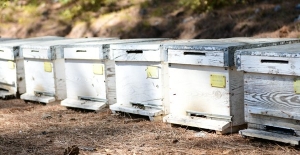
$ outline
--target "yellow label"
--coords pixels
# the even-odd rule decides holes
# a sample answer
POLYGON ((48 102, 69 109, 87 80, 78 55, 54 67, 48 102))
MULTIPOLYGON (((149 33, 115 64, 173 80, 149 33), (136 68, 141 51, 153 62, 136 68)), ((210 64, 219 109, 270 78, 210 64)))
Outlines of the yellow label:
POLYGON ((158 79, 159 77, 159 68, 154 66, 148 66, 146 70, 147 74, 147 78, 149 78, 158 79))
POLYGON ((12 61, 8 61, 8 68, 11 69, 15 69, 15 63, 12 61))
POLYGON ((215 74, 211 74, 210 79, 211 85, 212 87, 225 88, 226 86, 226 77, 223 75, 215 74))
POLYGON ((44 71, 47 72, 52 72, 52 63, 50 62, 44 62, 44 71))
POLYGON ((104 71, 104 65, 102 64, 94 64, 93 67, 93 73, 97 75, 103 75, 104 71))
POLYGON ((296 94, 300 94, 300 79, 296 79, 294 82, 294 90, 296 94))

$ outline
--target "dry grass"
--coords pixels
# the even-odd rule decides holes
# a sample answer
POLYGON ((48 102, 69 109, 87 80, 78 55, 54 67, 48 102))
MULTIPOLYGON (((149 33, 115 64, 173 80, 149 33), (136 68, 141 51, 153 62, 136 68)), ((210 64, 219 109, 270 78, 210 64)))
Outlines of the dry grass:
POLYGON ((61 107, 58 103, 45 106, 38 104, 27 104, 20 100, 10 100, 6 101, 0 100, 0 154, 44 154, 63 154, 65 149, 74 145, 78 146, 80 150, 80 154, 87 155, 91 154, 95 155, 110 154, 207 154, 299 154, 300 152, 297 148, 280 143, 254 139, 255 140, 244 139, 237 134, 229 135, 218 135, 203 131, 205 137, 197 137, 195 134, 201 131, 193 128, 193 130, 180 127, 171 127, 170 125, 159 122, 149 122, 148 120, 138 117, 130 117, 122 115, 112 115, 108 109, 102 111, 97 113, 93 112, 88 112, 61 107))

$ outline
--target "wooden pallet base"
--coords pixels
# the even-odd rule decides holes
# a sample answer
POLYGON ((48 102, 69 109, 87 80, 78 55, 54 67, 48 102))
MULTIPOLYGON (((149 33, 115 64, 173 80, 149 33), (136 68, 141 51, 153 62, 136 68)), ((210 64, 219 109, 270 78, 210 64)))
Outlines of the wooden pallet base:
POLYGON ((242 136, 258 138, 269 140, 280 142, 287 143, 293 145, 299 145, 300 139, 300 137, 298 137, 291 135, 282 134, 270 132, 261 130, 253 129, 247 129, 239 131, 239 135, 240 133, 242 136))
POLYGON ((148 116, 151 121, 161 121, 163 118, 163 110, 159 109, 145 109, 145 110, 133 107, 129 105, 125 105, 117 104, 117 103, 113 105, 110 105, 110 110, 114 113, 118 112, 122 112, 134 114, 145 116, 148 116))
POLYGON ((27 101, 31 101, 45 103, 45 104, 50 103, 55 101, 55 97, 43 96, 36 96, 32 94, 24 93, 26 94, 21 95, 21 96, 20 98, 27 101))
POLYGON ((106 108, 106 103, 104 102, 89 101, 83 100, 70 99, 66 99, 62 101, 61 100, 61 105, 63 106, 75 108, 85 109, 89 110, 93 110, 97 111, 103 109, 105 106, 106 108))
POLYGON ((242 129, 246 128, 246 125, 235 126, 231 126, 231 123, 227 121, 218 120, 214 120, 205 118, 194 117, 186 116, 175 116, 171 114, 169 114, 163 118, 163 121, 167 123, 182 125, 187 126, 200 128, 202 129, 215 130, 217 134, 226 134, 235 133, 242 129))
POLYGON ((3 99, 9 99, 16 98, 16 94, 7 92, 8 91, 4 91, 0 90, 0 98, 3 99))

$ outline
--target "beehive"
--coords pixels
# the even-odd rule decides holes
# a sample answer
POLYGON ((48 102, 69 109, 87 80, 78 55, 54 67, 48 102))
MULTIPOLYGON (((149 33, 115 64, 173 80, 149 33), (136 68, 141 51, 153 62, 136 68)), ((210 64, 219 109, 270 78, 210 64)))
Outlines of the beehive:
POLYGON ((23 59, 19 57, 19 48, 21 45, 28 44, 36 42, 51 40, 64 39, 61 37, 55 37, 50 36, 46 37, 42 37, 23 39, 12 40, 8 39, 4 39, 0 38, 0 92, 0 98, 4 98, 15 97, 19 95, 20 94, 25 93, 25 77, 24 72, 23 59))
POLYGON ((245 108, 245 120, 248 124, 248 129, 240 131, 241 135, 260 138, 278 141, 288 143, 295 145, 299 145, 300 137, 300 94, 300 84, 300 62, 300 44, 291 44, 277 47, 268 47, 256 49, 240 50, 236 53, 236 55, 238 70, 244 72, 244 78, 245 96, 244 100, 245 108))
POLYGON ((229 39, 209 40, 200 42, 196 42, 185 44, 171 44, 164 47, 168 54, 169 71, 170 101, 170 114, 163 118, 165 122, 214 130, 221 134, 235 132, 244 127, 244 114, 243 73, 237 71, 234 65, 234 52, 238 49, 242 49, 278 45, 295 42, 299 41, 295 39, 270 39, 272 40, 264 39, 232 38, 229 39))
POLYGON ((69 107, 79 108, 93 110, 99 110, 103 107, 109 104, 113 104, 116 102, 115 69, 115 64, 112 59, 112 54, 110 51, 110 46, 117 44, 124 44, 136 42, 140 42, 160 40, 162 39, 125 39, 123 40, 115 40, 95 42, 84 43, 80 43, 64 47, 65 68, 66 76, 67 98, 61 102, 61 105, 69 107))
POLYGON ((122 112, 147 116, 152 120, 159 120, 163 115, 168 113, 169 109, 168 92, 168 65, 166 62, 166 54, 162 49, 163 44, 173 42, 191 42, 196 40, 171 40, 167 41, 150 42, 116 45, 112 45, 111 47, 116 65, 116 77, 117 99, 117 103, 109 107, 114 112, 122 112))
POLYGON ((48 103, 52 102, 56 100, 61 100, 66 98, 65 74, 64 63, 64 59, 57 59, 61 53, 62 47, 66 45, 82 42, 86 42, 100 40, 106 40, 112 38, 81 38, 77 39, 68 39, 56 41, 40 42, 21 46, 21 53, 24 60, 25 79, 26 87, 26 93, 21 95, 21 99, 28 101, 34 101, 44 103, 48 103))

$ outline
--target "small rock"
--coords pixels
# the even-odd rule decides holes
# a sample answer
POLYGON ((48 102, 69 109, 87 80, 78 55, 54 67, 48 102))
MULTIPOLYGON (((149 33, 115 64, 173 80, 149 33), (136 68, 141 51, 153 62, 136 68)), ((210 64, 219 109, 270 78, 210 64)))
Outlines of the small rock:
POLYGON ((87 151, 97 151, 97 149, 96 148, 88 147, 79 147, 80 150, 87 151))
POLYGON ((48 133, 46 131, 42 131, 42 134, 45 135, 48 133))
POLYGON ((77 119, 73 118, 68 119, 71 121, 75 121, 77 119))
POLYGON ((280 10, 281 10, 281 5, 277 5, 274 7, 274 11, 277 12, 280 10))
POLYGON ((201 131, 201 132, 196 133, 195 136, 196 137, 202 137, 200 138, 206 137, 206 133, 201 131))
POLYGON ((260 11, 260 9, 258 8, 256 9, 255 10, 255 14, 258 14, 260 11))
POLYGON ((44 114, 42 117, 42 119, 51 119, 53 117, 49 114, 44 114))
POLYGON ((298 4, 297 4, 295 8, 297 9, 295 10, 300 10, 300 3, 298 4))
POLYGON ((189 17, 184 19, 183 22, 184 23, 186 23, 194 19, 193 18, 192 16, 189 17))

